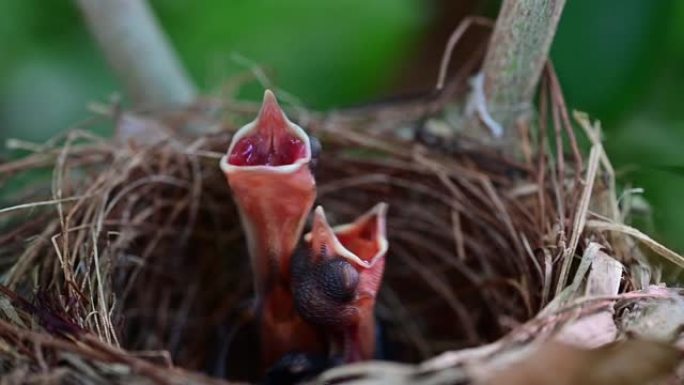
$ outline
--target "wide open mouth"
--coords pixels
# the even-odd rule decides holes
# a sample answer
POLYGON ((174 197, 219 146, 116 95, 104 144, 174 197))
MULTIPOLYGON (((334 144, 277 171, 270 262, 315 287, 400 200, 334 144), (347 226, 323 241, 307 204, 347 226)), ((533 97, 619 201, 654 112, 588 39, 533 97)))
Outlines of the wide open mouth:
POLYGON ((385 254, 387 247, 387 242, 385 232, 385 220, 387 205, 383 203, 380 203, 352 223, 347 225, 343 225, 333 228, 341 244, 348 250, 365 262, 372 263, 375 258, 385 254))
POLYGON ((380 203, 351 223, 332 228, 328 224, 323 209, 319 205, 314 214, 314 224, 311 233, 305 235, 305 240, 311 243, 314 248, 319 249, 319 244, 325 244, 332 249, 333 253, 346 259, 363 268, 371 268, 376 261, 384 256, 388 247, 385 228, 387 204, 380 203))
POLYGON ((270 90, 266 90, 260 112, 257 118, 237 131, 232 140, 228 153, 221 163, 223 170, 231 166, 244 167, 266 167, 270 168, 288 166, 308 162, 311 157, 310 143, 309 138, 302 128, 289 121, 280 107, 274 95, 270 90))

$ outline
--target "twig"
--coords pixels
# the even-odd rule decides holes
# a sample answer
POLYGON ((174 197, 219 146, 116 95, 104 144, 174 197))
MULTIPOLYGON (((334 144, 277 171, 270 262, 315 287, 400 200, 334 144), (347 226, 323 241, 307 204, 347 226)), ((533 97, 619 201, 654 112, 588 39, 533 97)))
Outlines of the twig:
POLYGON ((487 18, 475 16, 469 16, 460 23, 456 30, 454 30, 450 36, 441 60, 437 82, 435 88, 437 90, 442 90, 446 81, 448 68, 452 57, 454 48, 463 35, 472 25, 475 25, 492 28, 493 22, 487 18))
POLYGON ((556 296, 559 295, 565 286, 569 272, 570 266, 575 254, 579 241, 581 235, 585 227, 587 214, 598 169, 600 152, 600 145, 596 145, 591 149, 586 176, 586 183, 582 192, 581 199, 575 214, 570 240, 568 246, 563 252, 563 259, 557 286, 556 289, 556 296))
POLYGON ((514 142, 516 120, 527 117, 540 75, 544 65, 566 0, 504 0, 494 30, 483 65, 483 72, 485 76, 485 90, 488 109, 495 120, 505 128, 504 142, 510 144, 514 142))
POLYGON ((559 80, 551 61, 548 61, 546 67, 548 75, 550 90, 553 100, 554 107, 558 109, 565 129, 567 133, 572 151, 576 170, 581 171, 583 168, 583 162, 582 157, 574 132, 573 126, 570 121, 567 108, 559 80))
POLYGON ((81 196, 69 197, 59 199, 55 199, 36 202, 32 202, 20 204, 0 209, 0 214, 16 210, 26 209, 30 209, 41 206, 46 206, 53 205, 61 203, 75 201, 80 200, 88 197, 82 195, 81 196))
POLYGON ((680 267, 684 267, 684 257, 657 242, 642 232, 632 227, 615 222, 600 220, 588 220, 586 226, 589 228, 600 231, 611 231, 625 234, 635 238, 640 241, 650 249, 670 262, 680 267))
POLYGON ((172 48, 145 0, 77 0, 77 3, 85 17, 88 26, 95 37, 114 71, 124 84, 125 89, 138 108, 142 107, 189 104, 196 98, 196 90, 177 58, 172 48))

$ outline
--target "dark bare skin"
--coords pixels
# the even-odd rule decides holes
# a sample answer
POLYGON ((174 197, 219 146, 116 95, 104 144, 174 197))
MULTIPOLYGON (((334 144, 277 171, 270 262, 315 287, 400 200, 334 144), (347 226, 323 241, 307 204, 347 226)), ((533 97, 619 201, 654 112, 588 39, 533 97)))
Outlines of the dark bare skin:
POLYGON ((385 207, 383 203, 362 216, 353 223, 333 229, 326 223, 322 208, 318 208, 314 215, 313 229, 307 240, 308 247, 300 248, 293 256, 291 262, 291 284, 295 307, 302 318, 322 331, 327 338, 329 356, 336 359, 340 357, 346 363, 372 359, 375 351, 375 332, 374 305, 384 266, 384 256, 386 249, 386 241, 384 236, 385 207))
POLYGON ((358 318, 358 309, 354 308, 354 301, 359 281, 359 273, 351 264, 342 258, 328 256, 328 251, 325 247, 323 250, 305 250, 297 253, 293 256, 291 268, 293 278, 292 283, 295 296, 295 307, 302 317, 312 323, 333 330, 341 330, 353 324, 358 318), (306 254, 318 251, 319 255, 313 258, 306 254), (316 264, 315 260, 322 261, 316 264))

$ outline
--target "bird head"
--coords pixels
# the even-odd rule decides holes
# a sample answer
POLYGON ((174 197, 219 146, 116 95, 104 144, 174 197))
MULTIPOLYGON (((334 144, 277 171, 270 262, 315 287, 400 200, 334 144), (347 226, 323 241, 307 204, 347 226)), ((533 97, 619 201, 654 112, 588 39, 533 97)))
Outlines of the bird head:
POLYGON ((322 206, 315 209, 311 232, 305 236, 306 246, 294 255, 292 263, 292 289, 297 310, 305 320, 327 331, 330 338, 334 354, 341 354, 345 362, 359 361, 372 358, 375 349, 374 320, 373 314, 376 296, 381 283, 388 246, 385 227, 387 204, 380 203, 351 223, 335 227, 329 226, 322 206))
POLYGON ((289 278, 289 259, 300 238, 304 222, 310 211, 316 194, 315 181, 310 168, 312 160, 312 141, 303 129, 289 120, 279 106, 273 92, 266 90, 264 96, 262 107, 256 119, 238 130, 233 137, 227 153, 220 161, 220 166, 226 177, 234 196, 245 232, 253 270, 257 297, 263 296, 270 286, 289 278))

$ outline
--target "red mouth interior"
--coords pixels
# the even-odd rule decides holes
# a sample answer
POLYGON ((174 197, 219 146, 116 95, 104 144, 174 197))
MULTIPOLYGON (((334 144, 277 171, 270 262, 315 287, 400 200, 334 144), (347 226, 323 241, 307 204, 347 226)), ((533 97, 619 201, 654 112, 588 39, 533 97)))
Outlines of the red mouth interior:
POLYGON ((300 139, 292 135, 284 135, 279 138, 274 138, 257 133, 257 134, 240 139, 235 145, 229 156, 229 163, 238 166, 279 166, 293 164, 296 160, 306 156, 306 152, 305 143, 300 139))
POLYGON ((228 160, 230 164, 238 166, 279 166, 292 164, 299 159, 306 156, 307 147, 304 141, 289 130, 289 123, 274 98, 267 96, 261 111, 253 129, 254 133, 240 139, 234 146, 228 160))
POLYGON ((379 252, 379 242, 377 241, 379 236, 377 229, 377 217, 373 217, 359 226, 355 226, 349 230, 338 234, 338 238, 342 245, 361 259, 365 261, 369 261, 379 252))

